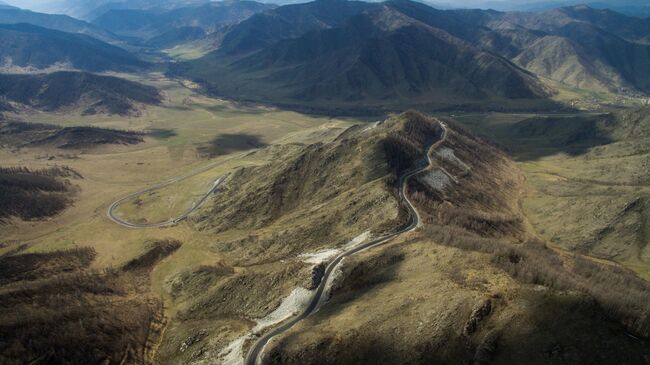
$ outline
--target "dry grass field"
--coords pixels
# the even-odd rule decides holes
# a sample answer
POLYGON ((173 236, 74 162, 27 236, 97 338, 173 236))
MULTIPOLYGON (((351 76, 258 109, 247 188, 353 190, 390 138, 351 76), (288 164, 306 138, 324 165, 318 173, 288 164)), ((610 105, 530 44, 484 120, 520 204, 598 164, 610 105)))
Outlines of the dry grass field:
POLYGON ((646 278, 650 278, 649 235, 645 228, 647 224, 647 207, 645 203, 649 194, 648 153, 647 112, 643 109, 605 114, 557 115, 513 114, 459 115, 455 118, 476 132, 487 136, 498 143, 516 159, 527 180, 526 195, 522 203, 525 213, 537 234, 556 247, 624 264, 646 278))

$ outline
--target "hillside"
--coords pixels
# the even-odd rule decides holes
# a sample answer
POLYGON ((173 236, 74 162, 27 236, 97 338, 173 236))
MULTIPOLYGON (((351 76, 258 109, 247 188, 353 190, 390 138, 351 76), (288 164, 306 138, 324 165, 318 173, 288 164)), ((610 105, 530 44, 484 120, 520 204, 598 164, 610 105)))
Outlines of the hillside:
POLYGON ((517 64, 538 75, 562 83, 567 86, 590 93, 597 92, 615 94, 648 94, 647 78, 650 61, 650 48, 646 40, 650 33, 650 21, 624 15, 608 10, 594 9, 583 5, 549 10, 541 13, 529 12, 504 12, 473 10, 464 10, 452 11, 458 18, 471 21, 493 31, 486 35, 478 37, 470 35, 463 37, 474 45, 488 49, 508 57, 517 64))
MULTIPOLYGON (((264 363, 456 363, 479 359, 500 364, 517 363, 531 358, 540 363, 560 363, 554 356, 549 361, 547 349, 559 346, 557 358, 622 359, 637 364, 647 351, 646 342, 626 336, 628 330, 646 337, 648 323, 644 316, 650 308, 638 304, 649 285, 631 273, 567 254, 563 256, 534 240, 518 202, 525 180, 515 164, 499 150, 447 120, 446 138, 431 154, 434 167, 411 180, 407 189, 421 216, 423 228, 377 248, 344 259, 325 303, 315 314, 273 340, 263 353, 264 363), (603 343, 599 350, 585 350, 584 343, 603 343), (430 351, 444 345, 445 351, 430 351)), ((214 233, 224 238, 208 246, 224 260, 212 266, 188 267, 166 279, 166 287, 178 311, 164 337, 158 359, 164 363, 190 363, 239 361, 254 339, 281 315, 286 301, 299 306, 305 291, 316 287, 325 262, 343 250, 401 227, 409 217, 397 198, 396 177, 422 161, 423 150, 443 137, 437 120, 409 112, 377 124, 350 128, 333 141, 311 145, 271 146, 254 153, 274 156, 266 165, 236 170, 191 221, 203 233, 214 233), (198 330, 215 322, 229 331, 198 330), (179 342, 186 351, 178 352, 179 342)))
POLYGON ((143 142, 142 134, 135 132, 115 130, 92 127, 58 127, 53 125, 29 123, 10 121, 0 121, 0 146, 25 147, 52 146, 56 148, 69 149, 91 148, 106 144, 129 145, 143 142))
POLYGON ((555 244, 594 256, 625 263, 647 272, 643 267, 650 262, 648 237, 645 230, 648 214, 648 183, 650 179, 646 167, 647 152, 645 145, 650 137, 650 122, 647 109, 621 111, 611 114, 573 118, 538 118, 521 121, 512 126, 505 137, 516 155, 523 151, 532 154, 554 156, 559 150, 569 154, 552 162, 542 158, 529 168, 536 173, 531 176, 532 196, 527 206, 532 220, 547 239, 555 244), (557 224, 557 213, 551 212, 561 206, 564 225, 557 224), (586 160, 590 160, 590 164, 582 164, 586 160), (587 211, 593 214, 586 218, 587 211), (566 200, 567 194, 573 198, 566 200))
POLYGON ((136 363, 151 363, 152 352, 163 327, 162 303, 147 287, 151 272, 158 263, 182 246, 179 241, 161 240, 147 243, 147 251, 119 268, 101 272, 92 269, 91 265, 97 255, 93 248, 86 247, 43 253, 28 253, 18 252, 0 257, 2 295, 0 299, 0 361, 4 363, 28 363, 42 358, 51 363, 105 363, 112 364, 121 362, 136 363))
POLYGON ((71 17, 66 15, 40 13, 16 8, 0 8, 0 24, 13 24, 26 23, 45 28, 71 33, 85 34, 106 42, 114 42, 118 41, 116 36, 105 30, 97 27, 91 24, 71 17))
POLYGON ((3 68, 8 68, 10 73, 12 67, 35 69, 45 69, 49 67, 58 67, 96 72, 110 70, 135 70, 145 68, 148 64, 140 60, 128 52, 118 47, 103 42, 85 35, 62 32, 43 28, 27 24, 15 24, 13 25, 0 25, 0 58, 3 64, 3 68))
POLYGON ((622 264, 634 270, 647 279, 650 274, 648 267, 650 261, 648 235, 646 230, 650 176, 647 171, 647 144, 650 137, 650 122, 647 108, 629 108, 603 114, 532 116, 514 116, 510 120, 497 115, 494 122, 491 117, 483 117, 469 123, 475 128, 504 146, 519 163, 526 175, 528 187, 522 207, 538 235, 554 246, 622 264))
MULTIPOLYGON (((421 231, 378 249, 345 259, 337 279, 333 282, 329 302, 314 315, 273 341, 263 356, 264 363, 279 364, 323 363, 318 359, 327 357, 326 363, 383 363, 387 364, 460 363, 511 364, 525 362, 544 364, 561 363, 565 358, 582 359, 589 363, 617 361, 640 363, 647 352, 647 342, 627 337, 625 327, 631 314, 610 290, 621 290, 634 297, 629 303, 637 303, 650 286, 629 272, 615 269, 577 257, 559 254, 528 236, 525 219, 518 205, 517 191, 523 187, 521 173, 503 153, 449 122, 448 138, 434 154, 434 168, 413 182, 411 189, 426 224, 421 231), (586 350, 584 345, 593 342, 601 344, 598 350, 586 350)), ((650 309, 646 305, 642 311, 632 310, 638 321, 650 309)), ((647 323, 634 322, 641 326, 647 332, 647 323)))
POLYGON ((209 92, 230 97, 287 104, 300 103, 316 106, 322 103, 336 103, 340 105, 371 104, 380 103, 389 108, 399 103, 413 105, 430 103, 440 106, 466 102, 505 99, 544 99, 550 92, 534 76, 494 53, 486 52, 439 28, 430 19, 414 18, 394 4, 359 4, 336 1, 321 1, 281 8, 251 18, 235 27, 225 36, 218 50, 200 59, 188 63, 175 71, 203 83, 209 92))
POLYGON ((80 109, 85 114, 91 114, 102 113, 124 115, 137 112, 138 105, 157 104, 161 102, 161 95, 155 88, 112 76, 101 76, 88 73, 76 72, 54 72, 56 73, 31 75, 19 74, 0 74, 0 96, 11 102, 37 109, 50 111, 80 109))
POLYGON ((69 179, 77 179, 82 177, 75 171, 66 167, 54 167, 38 170, 34 170, 18 167, 0 167, 0 225, 5 224, 7 219, 11 217, 17 217, 26 220, 40 219, 56 215, 72 204, 72 199, 78 189, 69 179))
POLYGON ((506 13, 502 18, 518 24, 530 29, 540 30, 548 32, 553 32, 555 28, 560 28, 570 23, 578 22, 592 25, 602 30, 633 42, 640 41, 645 43, 649 40, 650 30, 650 20, 622 14, 608 9, 598 9, 583 5, 577 5, 575 6, 559 8, 537 13, 533 12, 527 13, 506 13))
POLYGON ((545 36, 516 56, 513 61, 534 73, 563 83, 581 89, 596 91, 616 91, 620 86, 631 88, 633 80, 627 80, 605 61, 591 55, 580 43, 558 36, 545 36))

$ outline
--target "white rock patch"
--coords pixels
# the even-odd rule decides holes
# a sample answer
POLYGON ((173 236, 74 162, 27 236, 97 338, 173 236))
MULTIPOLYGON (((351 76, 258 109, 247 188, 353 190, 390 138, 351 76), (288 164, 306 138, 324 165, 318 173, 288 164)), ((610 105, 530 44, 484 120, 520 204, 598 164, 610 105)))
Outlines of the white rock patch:
POLYGON ((380 125, 382 122, 383 121, 378 121, 369 126, 362 130, 362 133, 364 133, 373 129, 380 125))
POLYGON ((256 320, 256 326, 249 332, 233 341, 227 346, 219 352, 218 357, 221 361, 221 365, 242 365, 244 362, 243 345, 247 340, 252 338, 254 334, 268 327, 279 323, 297 314, 307 306, 311 298, 313 292, 304 288, 296 288, 285 298, 282 301, 278 308, 263 318, 256 320))
POLYGON ((369 240, 371 233, 370 231, 366 231, 353 239, 346 244, 343 248, 343 250, 348 250, 353 248, 369 240))
MULTIPOLYGON (((284 298, 279 306, 272 312, 263 318, 256 320, 256 325, 246 334, 234 340, 219 352, 218 357, 221 361, 221 365, 243 365, 244 361, 243 346, 246 341, 253 338, 253 335, 269 327, 282 322, 287 319, 297 314, 307 307, 312 297, 313 291, 300 287, 294 289, 288 296, 284 298)), ((307 263, 317 265, 331 260, 343 252, 353 248, 367 241, 371 236, 370 231, 366 231, 353 239, 340 249, 327 249, 298 256, 298 258, 307 263)), ((325 284, 325 295, 322 296, 322 301, 318 303, 319 308, 329 297, 332 285, 335 281, 342 273, 341 267, 344 260, 342 260, 336 267, 329 279, 325 284)))
POLYGON ((320 250, 316 252, 303 254, 298 256, 300 260, 306 263, 317 265, 322 263, 327 262, 333 259, 338 255, 359 245, 367 241, 371 236, 371 231, 367 231, 354 238, 339 249, 328 249, 320 250))
POLYGON ((243 348, 244 343, 250 336, 250 334, 238 338, 232 342, 225 348, 218 355, 221 360, 221 365, 240 365, 244 363, 243 348))
POLYGON ((283 299, 283 300, 276 310, 261 319, 257 320, 257 325, 252 330, 252 332, 257 332, 263 330, 263 329, 281 322, 297 314, 309 304, 313 292, 304 288, 300 287, 293 290, 289 296, 283 299))
POLYGON ((453 163, 467 171, 471 170, 471 168, 458 158, 455 154, 454 150, 450 148, 444 147, 437 150, 436 155, 449 161, 453 163))
POLYGON ((451 182, 450 178, 441 170, 434 170, 428 172, 421 178, 423 182, 433 189, 440 191, 444 191, 444 190, 451 182))
POLYGON ((326 262, 332 259, 342 252, 340 249, 324 249, 326 250, 321 250, 313 253, 309 253, 300 255, 299 257, 303 262, 312 264, 317 265, 323 262, 326 262))

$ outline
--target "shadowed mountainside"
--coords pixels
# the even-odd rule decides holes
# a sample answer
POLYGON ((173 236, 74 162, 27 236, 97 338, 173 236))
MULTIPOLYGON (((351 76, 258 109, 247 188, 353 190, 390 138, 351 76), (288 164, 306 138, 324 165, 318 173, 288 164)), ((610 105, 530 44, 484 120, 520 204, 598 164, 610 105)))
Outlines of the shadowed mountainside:
POLYGON ((83 178, 75 171, 66 167, 55 167, 38 170, 32 170, 22 167, 6 168, 0 168, 0 221, 13 216, 26 220, 31 219, 39 219, 55 215, 62 211, 72 203, 72 198, 78 188, 71 183, 69 179, 83 178))
POLYGON ((118 9, 110 10, 92 21, 94 25, 118 34, 131 37, 136 37, 147 40, 149 44, 168 47, 182 42, 180 38, 172 39, 170 34, 181 33, 185 36, 182 40, 188 41, 201 38, 207 34, 216 32, 226 26, 237 23, 255 14, 275 7, 276 6, 252 1, 223 1, 221 2, 210 2, 198 5, 182 7, 170 10, 154 9, 149 10, 127 9, 118 9))
POLYGON ((59 67, 72 68, 86 71, 127 70, 136 70, 148 67, 148 64, 140 60, 125 50, 86 35, 58 31, 29 24, 22 23, 20 24, 0 24, 0 60, 2 67, 7 68, 12 66, 33 69, 45 69, 49 67, 59 67))
POLYGON ((13 121, 0 121, 0 146, 26 147, 49 146, 64 149, 70 149, 91 148, 108 144, 117 144, 126 145, 135 144, 143 142, 143 133, 128 131, 116 130, 93 127, 60 127, 52 125, 19 122, 13 121))
POLYGON ((182 245, 177 240, 149 242, 146 252, 121 268, 99 272, 89 268, 95 256, 94 249, 84 248, 46 253, 26 253, 0 257, 0 266, 10 274, 4 277, 0 298, 0 362, 9 364, 37 362, 58 363, 105 363, 109 364, 128 363, 151 364, 154 346, 164 327, 162 302, 150 292, 148 284, 150 272, 159 261, 170 255, 182 245))
POLYGON ((161 96, 158 90, 153 87, 111 76, 103 76, 80 72, 69 72, 65 71, 46 74, 0 74, 0 97, 4 97, 8 101, 43 110, 54 111, 64 109, 81 108, 84 114, 102 113, 124 115, 137 112, 137 104, 160 104, 161 96))
MULTIPOLYGON (((286 103, 297 102, 315 105, 321 103, 354 104, 379 102, 383 105, 436 103, 440 105, 483 99, 540 99, 548 96, 549 92, 533 75, 494 53, 486 52, 447 32, 436 24, 402 9, 399 2, 372 4, 341 1, 318 1, 311 3, 281 7, 252 17, 236 26, 225 36, 220 49, 202 58, 180 67, 176 70, 204 83, 209 92, 230 97, 286 103)), ((424 6, 424 11, 439 12, 434 9, 424 6)))

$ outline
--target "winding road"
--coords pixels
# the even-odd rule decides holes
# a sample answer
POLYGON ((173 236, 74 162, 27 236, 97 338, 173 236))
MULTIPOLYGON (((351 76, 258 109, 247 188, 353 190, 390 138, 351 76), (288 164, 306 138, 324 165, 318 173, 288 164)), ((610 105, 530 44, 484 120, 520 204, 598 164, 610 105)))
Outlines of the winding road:
POLYGON ((447 139, 448 128, 444 122, 437 120, 443 131, 441 138, 427 149, 427 166, 406 172, 399 178, 399 197, 406 205, 409 212, 410 220, 408 225, 391 234, 361 244, 351 249, 340 254, 327 265, 325 272, 318 287, 314 293, 308 305, 301 313, 266 333, 256 340, 251 347, 245 359, 244 365, 256 365, 261 362, 261 355, 265 347, 272 338, 290 329, 296 324, 315 312, 326 298, 322 298, 327 284, 330 280, 334 271, 344 258, 365 250, 373 248, 384 244, 401 235, 415 230, 421 224, 421 218, 418 211, 410 200, 406 193, 407 185, 409 179, 414 176, 429 169, 433 164, 431 156, 432 151, 439 147, 447 139))
POLYGON ((192 207, 176 218, 166 221, 158 223, 132 223, 116 216, 114 210, 125 201, 144 193, 159 189, 164 186, 157 185, 150 188, 132 193, 113 202, 106 213, 109 219, 122 226, 132 228, 158 228, 174 226, 183 221, 203 204, 208 197, 217 189, 226 178, 225 176, 220 176, 214 183, 208 192, 202 195, 200 199, 192 204, 192 207))
POLYGON ((116 216, 114 211, 120 204, 141 194, 156 190, 167 186, 205 171, 203 168, 202 170, 191 175, 185 175, 160 184, 155 185, 146 189, 129 194, 117 200, 110 205, 107 211, 108 218, 114 222, 125 227, 141 229, 146 228, 160 228, 173 226, 184 220, 204 203, 207 198, 222 184, 226 177, 227 176, 222 176, 216 179, 212 187, 197 201, 193 203, 192 207, 176 218, 164 222, 154 223, 135 223, 129 222, 116 216))

